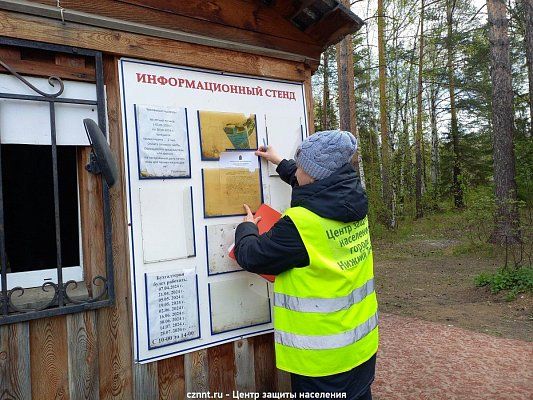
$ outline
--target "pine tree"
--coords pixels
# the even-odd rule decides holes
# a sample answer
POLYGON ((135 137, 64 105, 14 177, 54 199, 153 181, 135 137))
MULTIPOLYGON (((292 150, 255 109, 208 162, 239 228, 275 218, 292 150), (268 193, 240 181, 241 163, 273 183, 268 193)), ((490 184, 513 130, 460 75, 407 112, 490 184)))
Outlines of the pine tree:
POLYGON ((495 229, 491 238, 492 242, 504 244, 511 243, 516 243, 520 242, 519 221, 516 192, 515 171, 515 161, 513 145, 513 130, 514 122, 513 99, 513 90, 512 86, 508 29, 508 22, 506 14, 506 5, 504 0, 487 0, 487 5, 489 24, 489 38, 491 50, 492 107, 494 158, 494 173, 496 208, 495 219, 495 229))

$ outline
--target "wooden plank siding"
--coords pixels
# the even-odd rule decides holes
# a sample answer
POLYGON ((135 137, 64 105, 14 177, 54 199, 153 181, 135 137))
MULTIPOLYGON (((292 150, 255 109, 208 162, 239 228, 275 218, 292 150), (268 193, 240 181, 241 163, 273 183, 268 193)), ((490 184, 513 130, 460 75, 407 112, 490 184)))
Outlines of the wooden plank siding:
POLYGON ((254 354, 253 339, 242 339, 234 342, 235 364, 235 388, 242 392, 250 392, 255 391, 255 377, 254 354))
POLYGON ((157 363, 158 369, 159 400, 166 400, 183 399, 186 397, 185 384, 185 373, 184 356, 183 355, 162 360, 157 363))
POLYGON ((31 373, 31 393, 33 399, 49 399, 66 400, 70 399, 69 384, 68 361, 68 348, 66 318, 65 316, 47 318, 30 321, 30 345, 29 345, 31 373))
POLYGON ((117 31, 109 29, 97 28, 74 23, 67 23, 63 24, 58 20, 47 19, 0 10, 0 31, 2 35, 11 37, 72 46, 78 46, 101 51, 120 56, 124 55, 141 59, 152 60, 208 69, 303 82, 306 78, 305 67, 302 63, 211 47, 117 31))
POLYGON ((268 334, 264 335, 253 337, 254 355, 254 367, 256 392, 269 392, 276 391, 276 382, 275 378, 276 372, 274 354, 274 341, 273 334, 268 334))
MULTIPOLYGON (((192 0, 185 2, 170 2, 166 0, 118 0, 119 2, 132 4, 187 17, 192 19, 207 22, 208 26, 217 25, 238 28, 245 31, 250 31, 275 37, 288 39, 317 46, 313 39, 295 27, 271 6, 267 6, 258 1, 228 0, 192 0)), ((210 31, 206 30, 204 34, 210 31)))
POLYGON ((114 57, 109 56, 104 58, 104 81, 106 85, 108 127, 110 146, 119 166, 119 176, 114 187, 110 189, 110 198, 112 223, 115 290, 115 306, 98 310, 97 328, 99 333, 99 364, 100 400, 128 400, 133 399, 133 382, 132 315, 130 305, 131 293, 130 286, 129 261, 126 208, 125 169, 123 146, 121 106, 118 73, 118 60, 114 57))
POLYGON ((30 348, 29 337, 29 323, 25 322, 0 327, 0 399, 6 399, 23 400, 31 398, 30 354, 28 350, 30 348))
POLYGON ((205 349, 190 353, 184 355, 185 381, 185 388, 186 392, 207 392, 209 389, 208 370, 207 351, 208 350, 205 349))
POLYGON ((69 391, 71 400, 86 400, 90 399, 99 400, 98 352, 97 345, 96 314, 95 310, 86 312, 73 314, 66 316, 67 326, 68 350, 68 363, 69 391))
MULTIPOLYGON (((300 54, 312 59, 320 59, 321 48, 307 35, 303 33, 286 20, 272 10, 264 7, 259 7, 236 0, 223 0, 218 2, 201 0, 196 0, 173 2, 165 1, 129 1, 101 0, 94 2, 79 0, 62 0, 61 5, 67 10, 74 10, 105 17, 123 20, 135 23, 206 36, 215 37, 219 39, 284 51, 296 54, 300 54), (217 21, 212 23, 208 18, 217 21)), ((37 0, 33 2, 52 6, 56 6, 56 0, 37 0)))
MULTIPOLYGON (((275 368, 273 334, 258 336, 144 365, 136 365, 133 360, 133 336, 126 208, 125 165, 118 72, 118 58, 124 56, 270 78, 284 79, 304 82, 310 132, 313 128, 313 104, 310 80, 313 69, 300 63, 220 49, 69 23, 64 25, 56 21, 0 10, 0 33, 6 36, 104 51, 104 80, 106 85, 108 126, 111 149, 119 164, 119 179, 110 192, 112 221, 114 270, 116 301, 113 307, 71 315, 44 319, 0 327, 0 398, 29 399, 111 400, 154 399, 166 400, 186 398, 186 392, 222 391, 230 394, 234 391, 284 391, 290 389, 290 377, 275 368)), ((92 274, 100 272, 103 264, 103 250, 101 212, 101 181, 83 170, 88 158, 88 149, 80 149, 78 156, 81 218, 83 226, 84 264, 92 274)), ((85 70, 82 81, 95 79, 78 60, 55 60, 56 67, 65 79, 72 79, 72 75, 85 70)), ((53 66, 32 70, 46 75, 53 71, 53 66)))
POLYGON ((208 364, 208 371, 209 389, 211 392, 216 391, 231 395, 233 390, 235 390, 235 365, 234 348, 233 343, 228 343, 218 346, 209 348, 207 352, 208 364))
POLYGON ((157 400, 159 397, 158 374, 158 362, 152 362, 154 363, 142 364, 133 364, 134 388, 134 400, 157 400))

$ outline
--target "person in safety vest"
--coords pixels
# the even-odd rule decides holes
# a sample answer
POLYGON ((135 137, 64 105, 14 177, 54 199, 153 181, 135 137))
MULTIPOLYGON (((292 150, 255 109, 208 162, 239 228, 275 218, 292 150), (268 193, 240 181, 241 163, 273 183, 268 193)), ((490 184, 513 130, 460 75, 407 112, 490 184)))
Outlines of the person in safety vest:
POLYGON ((351 133, 343 131, 325 131, 315 133, 301 143, 293 160, 282 159, 271 146, 258 148, 257 155, 277 165, 278 176, 293 187, 290 207, 268 233, 258 235, 257 220, 245 204, 247 215, 244 222, 238 225, 235 235, 235 255, 240 266, 250 272, 277 275, 274 285, 274 319, 276 364, 278 368, 290 372, 293 393, 346 393, 346 399, 371 399, 371 384, 374 378, 376 357, 378 346, 378 314, 373 271, 373 259, 367 219, 368 202, 358 174, 350 164, 357 147, 357 141, 351 133))

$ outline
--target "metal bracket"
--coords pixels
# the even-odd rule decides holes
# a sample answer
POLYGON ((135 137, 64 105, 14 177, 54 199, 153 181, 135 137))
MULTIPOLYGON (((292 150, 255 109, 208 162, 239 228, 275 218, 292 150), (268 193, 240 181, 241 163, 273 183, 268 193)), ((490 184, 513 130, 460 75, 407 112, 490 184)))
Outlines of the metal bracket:
POLYGON ((91 150, 89 163, 85 166, 85 169, 90 173, 96 175, 101 174, 101 170, 98 164, 96 155, 91 150))

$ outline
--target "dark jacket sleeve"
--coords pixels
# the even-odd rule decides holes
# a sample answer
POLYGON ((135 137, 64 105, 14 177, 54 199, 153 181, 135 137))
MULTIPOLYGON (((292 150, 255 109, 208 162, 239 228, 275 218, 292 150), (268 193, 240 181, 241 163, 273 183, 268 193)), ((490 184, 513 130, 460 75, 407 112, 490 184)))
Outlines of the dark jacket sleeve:
POLYGON ((294 160, 287 160, 285 159, 281 161, 276 170, 280 177, 283 181, 289 184, 293 187, 298 186, 298 183, 295 175, 297 167, 294 160))
POLYGON ((283 217, 266 233, 259 235, 258 229, 256 225, 250 222, 244 222, 238 225, 235 235, 235 248, 234 252, 238 263, 245 270, 255 273, 277 275, 292 268, 304 267, 309 265, 309 257, 306 249, 295 225, 289 217, 283 217))

